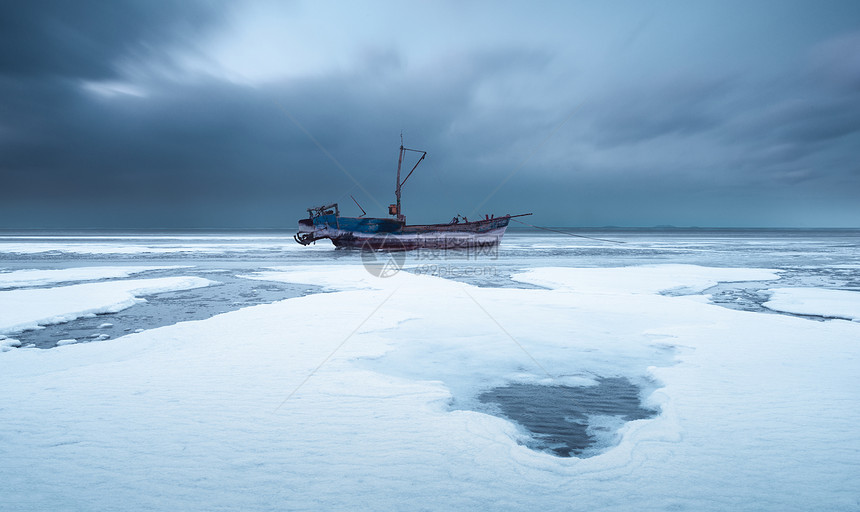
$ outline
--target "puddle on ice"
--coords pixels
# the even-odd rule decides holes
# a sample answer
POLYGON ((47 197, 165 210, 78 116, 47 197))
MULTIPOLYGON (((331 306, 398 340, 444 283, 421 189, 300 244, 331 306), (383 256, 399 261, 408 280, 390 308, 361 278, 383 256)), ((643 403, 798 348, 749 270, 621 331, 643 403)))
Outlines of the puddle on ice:
POLYGON ((491 407, 490 412, 518 423, 531 434, 531 439, 526 444, 529 448, 550 452, 561 457, 591 457, 618 443, 619 438, 618 431, 626 421, 651 418, 659 412, 643 407, 640 397, 642 389, 625 378, 598 378, 595 386, 549 386, 533 384, 515 383, 491 389, 479 395, 478 399, 491 407))
POLYGON ((485 350, 489 345, 466 345, 462 338, 438 339, 431 343, 401 343, 381 356, 355 359, 355 363, 359 368, 414 381, 441 382, 450 393, 446 409, 470 411, 501 417, 518 425, 524 435, 518 437, 527 448, 561 457, 588 458, 606 451, 621 441, 620 431, 628 421, 655 418, 660 413, 643 405, 642 400, 661 386, 648 375, 648 367, 668 367, 676 364, 678 348, 669 336, 652 333, 619 351, 611 345, 572 340, 570 345, 553 352, 542 352, 542 358, 556 377, 546 381, 546 374, 532 371, 516 361, 528 357, 511 346, 510 340, 499 340, 500 351, 485 350))

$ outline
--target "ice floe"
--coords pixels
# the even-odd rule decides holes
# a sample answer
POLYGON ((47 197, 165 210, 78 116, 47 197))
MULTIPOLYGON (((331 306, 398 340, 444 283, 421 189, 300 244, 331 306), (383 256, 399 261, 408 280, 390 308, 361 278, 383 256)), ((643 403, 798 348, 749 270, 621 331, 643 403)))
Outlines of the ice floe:
POLYGON ((699 289, 717 281, 773 278, 771 271, 697 268, 538 269, 516 276, 547 289, 485 288, 402 272, 388 279, 373 278, 359 265, 268 270, 265 278, 327 286, 332 291, 238 310, 201 321, 181 323, 94 344, 75 344, 48 350, 17 349, 0 353, 0 481, 4 482, 4 504, 14 509, 331 510, 849 510, 856 507, 860 441, 859 324, 848 322, 812 322, 792 317, 734 310, 658 292, 677 287, 699 289), (613 446, 589 458, 564 458, 527 447, 528 433, 506 419, 472 409, 469 400, 485 389, 510 383, 581 385, 602 377, 654 382, 645 399, 657 417, 620 423, 614 418, 596 417, 589 428, 613 446), (71 483, 53 475, 75 475, 71 483))
POLYGON ((66 322, 88 315, 117 312, 143 301, 141 296, 197 288, 212 285, 214 281, 198 277, 180 277, 125 280, 81 284, 51 288, 27 289, 0 291, 0 332, 13 333, 46 325, 66 322))
POLYGON ((772 294, 769 300, 763 304, 767 308, 778 311, 796 314, 818 316, 832 318, 839 318, 860 321, 860 291, 813 288, 776 288, 769 290, 772 294))
POLYGON ((185 266, 116 266, 114 267, 80 267, 61 269, 33 269, 17 270, 9 272, 0 272, 0 289, 5 289, 26 286, 40 286, 59 283, 127 277, 131 275, 149 271, 185 268, 185 266))
POLYGON ((592 292, 603 293, 645 293, 650 294, 672 290, 682 290, 686 293, 700 292, 721 282, 759 281, 780 279, 778 270, 739 268, 714 268, 680 264, 668 264, 611 268, 584 268, 548 267, 533 269, 514 276, 516 280, 547 287, 571 289, 586 293, 592 292))

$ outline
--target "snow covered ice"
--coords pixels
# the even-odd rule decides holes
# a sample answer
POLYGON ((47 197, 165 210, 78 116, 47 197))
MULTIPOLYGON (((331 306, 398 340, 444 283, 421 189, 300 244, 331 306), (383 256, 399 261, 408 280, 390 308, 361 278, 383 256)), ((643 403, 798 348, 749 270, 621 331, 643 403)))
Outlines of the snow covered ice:
POLYGON ((124 277, 148 271, 181 268, 183 266, 145 266, 127 267, 96 267, 53 269, 47 270, 35 269, 19 270, 0 273, 0 290, 28 286, 34 286, 112 278, 124 277))
MULTIPOLYGON (((608 250, 587 244, 565 249, 568 238, 514 236, 495 264, 501 278, 447 279, 417 272, 420 262, 408 261, 411 270, 382 280, 368 273, 354 254, 317 251, 315 258, 230 267, 250 287, 281 281, 324 291, 122 336, 106 327, 113 338, 94 343, 72 343, 47 350, 14 347, 12 328, 114 308, 148 291, 207 284, 192 272, 205 258, 160 278, 113 278, 100 282, 0 291, 0 295, 38 292, 45 300, 1 302, 0 405, 0 467, 4 510, 675 510, 851 510, 860 507, 860 371, 860 323, 846 320, 815 321, 788 313, 850 318, 856 269, 835 269, 827 279, 841 279, 841 294, 814 295, 824 264, 800 265, 752 250, 743 254, 727 246, 735 241, 649 239, 613 253, 626 264, 602 264, 608 250), (481 394, 507 386, 599 386, 601 382, 629 383, 641 390, 641 404, 656 415, 620 420, 611 415, 589 418, 599 446, 582 456, 564 457, 535 445, 533 432, 482 403, 481 394), (788 298, 799 306, 785 314, 730 309, 711 302, 707 291, 718 283, 741 287, 752 281, 770 290, 767 309, 788 298)), ((807 264, 832 249, 854 261, 852 249, 803 246, 807 264)), ((145 262, 168 267, 160 252, 145 262)))
POLYGON ((764 306, 774 310, 805 315, 840 318, 860 321, 860 295, 857 291, 805 288, 779 288, 771 290, 773 295, 764 306))

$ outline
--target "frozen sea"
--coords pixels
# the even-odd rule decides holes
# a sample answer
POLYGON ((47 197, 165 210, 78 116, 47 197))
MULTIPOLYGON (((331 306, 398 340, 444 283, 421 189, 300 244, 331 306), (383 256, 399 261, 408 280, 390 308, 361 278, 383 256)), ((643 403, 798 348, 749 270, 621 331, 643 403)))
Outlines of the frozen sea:
POLYGON ((860 231, 856 230, 566 230, 580 237, 542 231, 508 231, 499 249, 476 251, 421 251, 374 257, 322 243, 302 248, 285 232, 0 232, 0 475, 3 510, 729 510, 860 510, 860 231))

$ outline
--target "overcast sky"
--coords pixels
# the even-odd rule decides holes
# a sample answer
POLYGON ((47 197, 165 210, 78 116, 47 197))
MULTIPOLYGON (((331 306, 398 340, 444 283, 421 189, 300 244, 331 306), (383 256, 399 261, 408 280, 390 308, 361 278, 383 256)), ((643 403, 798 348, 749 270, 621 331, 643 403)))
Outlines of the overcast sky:
POLYGON ((533 223, 558 226, 859 227, 860 223, 860 13, 859 1, 495 2, 213 2, 23 0, 0 3, 0 228, 293 228, 309 206, 336 201, 348 216, 359 213, 349 196, 354 195, 371 216, 384 216, 393 194, 401 131, 406 145, 429 153, 403 190, 404 211, 410 223, 445 222, 454 216, 534 212, 533 223))

